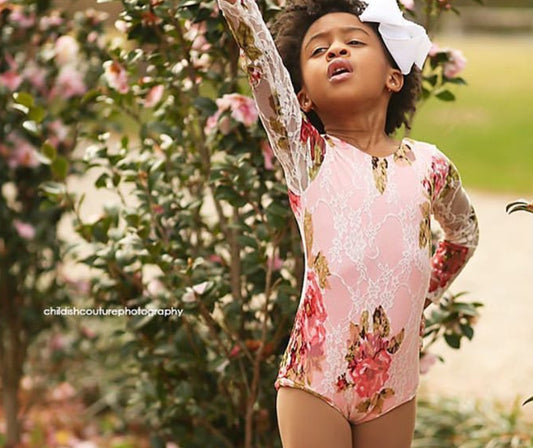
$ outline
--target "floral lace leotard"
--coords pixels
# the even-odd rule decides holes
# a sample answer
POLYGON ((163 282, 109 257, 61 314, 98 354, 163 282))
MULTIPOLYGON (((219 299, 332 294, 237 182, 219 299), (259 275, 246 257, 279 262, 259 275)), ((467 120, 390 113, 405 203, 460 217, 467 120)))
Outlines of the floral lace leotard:
POLYGON ((405 138, 395 153, 385 157, 371 156, 339 138, 320 134, 301 111, 288 74, 254 0, 238 0, 235 5, 219 0, 219 4, 244 55, 247 72, 260 115, 274 152, 284 171, 291 206, 303 240, 305 267, 305 276, 298 308, 289 341, 280 364, 275 386, 300 388, 323 399, 353 424, 371 420, 415 397, 419 379, 420 322, 426 297, 436 303, 461 270, 475 249, 478 241, 478 227, 475 213, 453 163, 433 145, 405 138), (433 257, 430 226, 432 214, 442 226, 445 238, 439 242, 433 257))

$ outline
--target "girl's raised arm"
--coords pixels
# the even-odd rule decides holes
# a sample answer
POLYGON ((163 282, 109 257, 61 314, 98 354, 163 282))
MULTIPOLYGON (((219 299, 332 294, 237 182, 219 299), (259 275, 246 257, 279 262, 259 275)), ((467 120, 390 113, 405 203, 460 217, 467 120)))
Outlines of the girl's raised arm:
POLYGON ((432 271, 428 297, 432 302, 437 303, 445 291, 461 271, 477 247, 479 236, 478 221, 473 207, 462 185, 459 173, 453 163, 445 158, 447 166, 446 174, 436 181, 438 190, 433 202, 433 214, 441 226, 444 232, 444 239, 439 242, 431 262, 432 271))
POLYGON ((269 31, 254 0, 218 0, 218 4, 224 15, 238 45, 244 53, 247 72, 261 120, 265 128, 274 153, 282 166, 289 189, 296 194, 301 194, 306 188, 313 174, 323 158, 325 144, 317 130, 310 124, 301 110, 287 70, 284 65, 269 31), (313 158, 310 156, 312 147, 313 158))

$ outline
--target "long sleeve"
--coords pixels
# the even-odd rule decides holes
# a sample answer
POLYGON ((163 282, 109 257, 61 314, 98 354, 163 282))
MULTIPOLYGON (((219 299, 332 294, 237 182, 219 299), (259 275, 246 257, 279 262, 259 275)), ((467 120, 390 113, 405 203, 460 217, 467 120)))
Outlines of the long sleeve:
POLYGON ((289 74, 283 63, 270 33, 254 0, 239 0, 234 4, 221 0, 217 1, 224 15, 235 39, 244 54, 247 74, 259 112, 259 116, 264 126, 274 153, 282 166, 289 189, 296 194, 301 194, 313 178, 324 157, 325 142, 300 109, 299 102, 294 92, 289 74))
POLYGON ((431 261, 431 279, 427 298, 436 304, 453 281, 459 274, 476 249, 479 238, 479 231, 477 218, 473 207, 462 185, 459 173, 451 161, 444 157, 434 165, 434 186, 433 215, 439 223, 444 233, 444 239, 439 241, 431 261))

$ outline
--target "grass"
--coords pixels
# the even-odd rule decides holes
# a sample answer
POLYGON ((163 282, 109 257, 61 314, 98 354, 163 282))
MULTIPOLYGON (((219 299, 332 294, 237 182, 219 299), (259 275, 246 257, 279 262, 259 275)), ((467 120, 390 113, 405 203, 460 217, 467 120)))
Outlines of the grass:
POLYGON ((413 126, 412 138, 433 142, 455 162, 466 186, 486 191, 511 193, 533 197, 533 87, 531 71, 533 66, 533 38, 516 36, 474 36, 449 38, 442 36, 436 39, 441 47, 449 46, 461 49, 469 62, 463 74, 469 85, 452 88, 457 97, 456 101, 448 103, 432 99, 420 107, 413 126))

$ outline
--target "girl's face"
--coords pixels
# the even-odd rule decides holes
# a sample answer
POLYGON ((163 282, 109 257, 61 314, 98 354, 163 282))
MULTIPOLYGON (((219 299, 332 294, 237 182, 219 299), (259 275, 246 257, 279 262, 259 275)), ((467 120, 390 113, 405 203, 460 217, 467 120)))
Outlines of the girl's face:
POLYGON ((322 118, 329 113, 336 115, 344 108, 349 111, 355 107, 360 108, 366 105, 375 107, 376 101, 381 100, 387 105, 391 91, 399 91, 403 84, 403 76, 400 71, 391 67, 388 61, 379 38, 370 26, 360 21, 356 15, 342 12, 327 13, 314 22, 307 31, 302 42, 300 59, 302 78, 302 88, 298 95, 303 110, 307 112, 313 110, 322 118))

